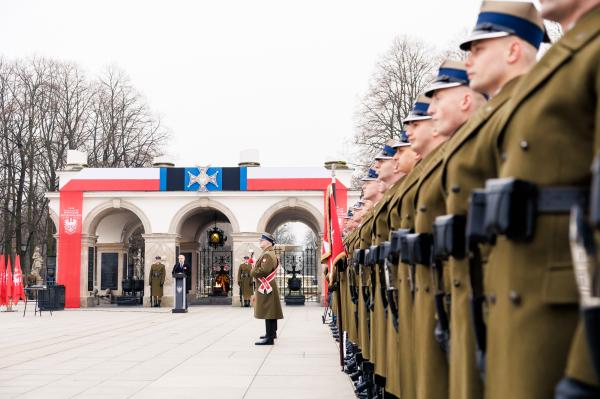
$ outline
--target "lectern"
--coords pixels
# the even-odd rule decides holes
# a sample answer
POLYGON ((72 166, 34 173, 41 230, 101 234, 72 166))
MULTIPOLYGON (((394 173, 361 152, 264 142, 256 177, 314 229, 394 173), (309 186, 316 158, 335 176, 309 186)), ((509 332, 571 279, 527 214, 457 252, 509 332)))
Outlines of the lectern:
POLYGON ((175 282, 174 287, 174 308, 172 309, 172 313, 187 313, 186 283, 186 273, 173 273, 173 277, 175 282))

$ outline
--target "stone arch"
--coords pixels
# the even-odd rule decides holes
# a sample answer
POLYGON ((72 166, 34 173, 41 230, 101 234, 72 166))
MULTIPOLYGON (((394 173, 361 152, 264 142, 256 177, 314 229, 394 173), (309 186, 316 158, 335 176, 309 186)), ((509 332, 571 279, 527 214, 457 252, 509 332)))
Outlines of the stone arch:
POLYGON ((257 226, 257 232, 273 232, 276 227, 286 221, 295 220, 303 222, 313 230, 318 237, 322 235, 323 229, 323 215, 316 207, 305 201, 299 200, 295 198, 290 198, 279 202, 269 207, 261 217, 257 226))
POLYGON ((239 224, 236 217, 230 209, 221 203, 208 198, 202 198, 187 204, 178 210, 171 222, 169 229, 169 234, 177 234, 188 217, 199 209, 206 208, 206 209, 211 208, 220 212, 225 215, 232 227, 233 233, 236 233, 240 231, 239 224))
POLYGON ((111 201, 108 201, 97 206, 87 215, 82 227, 82 232, 92 235, 94 234, 99 223, 102 219, 105 216, 115 209, 125 209, 130 211, 138 217, 142 224, 145 234, 151 234, 151 224, 149 219, 141 209, 135 205, 126 201, 116 199, 111 201))
POLYGON ((56 229, 56 233, 60 232, 59 231, 59 217, 57 213, 53 210, 50 207, 49 210, 49 214, 50 218, 54 224, 54 225, 56 229))

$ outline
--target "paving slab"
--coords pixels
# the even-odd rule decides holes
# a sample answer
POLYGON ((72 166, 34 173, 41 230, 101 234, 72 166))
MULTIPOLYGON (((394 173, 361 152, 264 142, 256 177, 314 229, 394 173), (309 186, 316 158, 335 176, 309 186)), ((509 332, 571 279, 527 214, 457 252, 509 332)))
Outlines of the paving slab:
POLYGON ((131 308, 96 308, 58 311, 35 317, 30 306, 24 318, 21 303, 17 312, 8 313, 0 312, 0 331, 3 339, 0 343, 0 399, 9 398, 189 398, 208 397, 212 399, 284 397, 288 399, 303 398, 354 398, 351 381, 339 368, 338 346, 331 337, 328 328, 321 323, 322 308, 315 305, 283 307, 285 319, 278 322, 278 338, 275 346, 255 346, 254 342, 264 333, 264 322, 253 318, 252 309, 227 306, 194 306, 185 314, 173 314, 167 309, 131 308))

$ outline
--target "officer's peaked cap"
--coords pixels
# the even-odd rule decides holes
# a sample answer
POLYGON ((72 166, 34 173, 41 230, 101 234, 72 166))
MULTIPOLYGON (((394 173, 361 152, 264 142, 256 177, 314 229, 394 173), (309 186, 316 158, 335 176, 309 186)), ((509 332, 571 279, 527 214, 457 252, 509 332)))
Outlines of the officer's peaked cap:
POLYGON ((459 86, 463 85, 468 86, 469 82, 465 64, 461 61, 449 60, 443 62, 441 66, 439 67, 437 76, 431 85, 426 89, 425 94, 428 97, 432 97, 435 91, 459 86))
POLYGON ((403 119, 403 123, 406 123, 414 121, 424 120, 428 120, 432 118, 427 112, 430 104, 431 100, 430 98, 424 95, 420 95, 417 99, 412 109, 407 117, 403 119))
POLYGON ((481 6, 475 27, 471 33, 460 45, 461 49, 467 51, 470 49, 472 42, 479 40, 503 37, 511 35, 514 35, 529 43, 537 49, 543 41, 548 42, 550 41, 545 29, 541 14, 531 2, 515 1, 484 1, 481 6))

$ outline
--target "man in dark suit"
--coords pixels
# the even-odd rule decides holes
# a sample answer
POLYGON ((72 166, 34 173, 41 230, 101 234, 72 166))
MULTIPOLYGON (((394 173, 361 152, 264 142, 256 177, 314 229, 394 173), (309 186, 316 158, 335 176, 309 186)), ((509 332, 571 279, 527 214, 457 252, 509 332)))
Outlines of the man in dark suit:
POLYGON ((180 254, 178 257, 178 262, 174 265, 172 273, 182 273, 182 272, 186 274, 186 293, 190 292, 191 286, 191 267, 189 264, 185 263, 185 256, 180 254))

